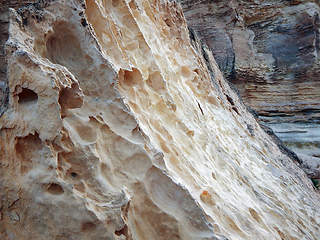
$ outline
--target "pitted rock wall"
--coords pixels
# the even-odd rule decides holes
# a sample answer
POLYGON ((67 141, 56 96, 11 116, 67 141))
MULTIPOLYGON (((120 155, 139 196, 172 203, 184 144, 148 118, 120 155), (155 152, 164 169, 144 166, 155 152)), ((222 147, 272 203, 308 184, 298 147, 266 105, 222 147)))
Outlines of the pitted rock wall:
POLYGON ((23 9, 11 10, 9 38, 5 45, 9 96, 8 106, 0 119, 0 195, 0 239, 276 239, 319 239, 319 196, 310 180, 264 131, 223 77, 209 49, 200 43, 193 31, 189 32, 180 5, 173 1, 65 0, 59 1, 40 1, 23 9))

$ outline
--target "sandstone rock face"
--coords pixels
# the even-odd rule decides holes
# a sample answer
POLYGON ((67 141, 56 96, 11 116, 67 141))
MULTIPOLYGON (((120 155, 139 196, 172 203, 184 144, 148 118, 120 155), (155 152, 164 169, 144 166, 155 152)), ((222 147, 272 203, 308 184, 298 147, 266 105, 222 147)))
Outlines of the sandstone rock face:
POLYGON ((8 38, 9 17, 9 13, 8 9, 11 8, 16 8, 16 9, 29 5, 29 4, 35 2, 32 0, 9 0, 11 1, 4 0, 0 0, 0 116, 2 115, 5 110, 7 106, 8 100, 8 92, 6 74, 6 69, 5 56, 4 45, 8 38))
POLYGON ((278 1, 268 0, 258 1, 254 0, 250 1, 199 1, 181 0, 182 5, 189 25, 200 35, 202 39, 211 49, 221 69, 230 81, 234 83, 239 90, 244 102, 257 111, 263 121, 272 123, 276 133, 282 136, 284 131, 287 136, 283 139, 290 147, 295 145, 295 150, 302 154, 308 150, 312 157, 319 157, 320 151, 319 133, 313 138, 301 138, 300 133, 309 131, 311 127, 319 132, 320 126, 319 122, 320 116, 320 86, 319 75, 320 71, 319 52, 320 48, 319 41, 319 18, 320 10, 318 1, 278 1), (292 122, 290 129, 285 128, 292 122))
POLYGON ((41 1, 27 7, 11 11, 9 38, 5 46, 7 63, 6 67, 9 101, 0 119, 0 184, 0 239, 238 239, 319 239, 320 207, 319 197, 311 182, 289 157, 283 154, 270 136, 266 134, 224 79, 208 48, 201 45, 193 32, 188 30, 181 8, 175 2, 156 0, 114 1, 92 0, 63 0, 59 1, 41 1))

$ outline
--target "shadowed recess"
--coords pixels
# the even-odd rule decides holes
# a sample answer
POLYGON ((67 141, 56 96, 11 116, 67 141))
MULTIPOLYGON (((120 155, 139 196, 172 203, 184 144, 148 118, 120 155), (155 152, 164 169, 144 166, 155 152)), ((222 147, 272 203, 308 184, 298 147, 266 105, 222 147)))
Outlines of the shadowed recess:
POLYGON ((63 187, 58 184, 52 183, 47 189, 48 193, 52 194, 53 195, 62 195, 64 192, 63 187))
POLYGON ((34 91, 27 88, 22 88, 22 92, 17 96, 19 96, 19 100, 17 101, 21 104, 34 103, 36 103, 38 99, 38 95, 34 91))

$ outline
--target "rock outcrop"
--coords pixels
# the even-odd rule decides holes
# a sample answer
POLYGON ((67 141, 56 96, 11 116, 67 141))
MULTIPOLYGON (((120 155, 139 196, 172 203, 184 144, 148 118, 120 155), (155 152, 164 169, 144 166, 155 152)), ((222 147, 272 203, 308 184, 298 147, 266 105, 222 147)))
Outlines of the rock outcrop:
POLYGON ((7 74, 6 70, 5 56, 4 45, 8 38, 9 18, 9 13, 8 9, 11 8, 15 8, 17 9, 28 5, 34 2, 34 0, 12 0, 8 1, 4 0, 0 0, 0 116, 2 115, 5 110, 7 106, 8 100, 8 94, 6 74, 7 74))
POLYGON ((303 0, 299 1, 275 1, 271 0, 261 1, 236 1, 232 0, 214 1, 199 1, 181 0, 182 5, 189 25, 199 34, 201 38, 212 50, 214 57, 227 78, 234 83, 239 90, 244 102, 257 111, 263 121, 268 123, 283 140, 286 145, 299 153, 305 161, 304 155, 319 158, 320 154, 320 90, 319 75, 320 71, 319 50, 319 18, 320 10, 318 1, 303 0))
POLYGON ((271 137, 263 130, 235 92, 224 79, 209 49, 201 44, 193 31, 188 31, 181 7, 175 2, 160 0, 109 1, 97 0, 63 0, 59 1, 41 1, 17 10, 11 9, 9 38, 5 46, 8 102, 0 119, 0 214, 0 239, 239 239, 319 239, 320 207, 319 195, 305 174, 287 155, 283 154, 271 137))

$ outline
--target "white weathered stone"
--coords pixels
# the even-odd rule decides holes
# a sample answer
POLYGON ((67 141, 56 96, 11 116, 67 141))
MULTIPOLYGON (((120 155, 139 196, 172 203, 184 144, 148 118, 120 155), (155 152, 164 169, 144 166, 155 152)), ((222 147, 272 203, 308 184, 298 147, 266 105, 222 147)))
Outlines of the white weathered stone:
POLYGON ((92 0, 82 1, 61 0, 49 2, 43 1, 18 11, 12 10, 9 40, 6 45, 8 79, 10 94, 9 105, 0 119, 1 184, 1 239, 227 239, 317 239, 319 235, 319 197, 308 178, 278 147, 259 125, 224 79, 208 49, 200 44, 193 34, 189 32, 180 6, 174 2, 157 0, 113 1, 92 0))

